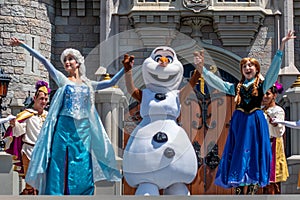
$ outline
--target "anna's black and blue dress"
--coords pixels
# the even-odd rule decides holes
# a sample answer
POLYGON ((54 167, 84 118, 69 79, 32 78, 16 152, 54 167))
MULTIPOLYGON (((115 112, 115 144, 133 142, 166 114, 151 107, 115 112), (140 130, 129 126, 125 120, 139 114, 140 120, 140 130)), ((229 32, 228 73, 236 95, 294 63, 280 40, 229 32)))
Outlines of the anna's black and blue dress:
MULTIPOLYGON (((258 84, 258 96, 252 96, 252 92, 254 80, 245 80, 240 90, 241 102, 236 108, 231 118, 229 131, 226 143, 223 151, 222 156, 215 179, 215 184, 222 187, 227 188, 253 184, 258 184, 262 187, 269 184, 272 153, 269 138, 269 133, 267 121, 261 108, 261 102, 264 94, 275 82, 278 76, 282 58, 282 52, 278 50, 264 79, 258 84)), ((225 82, 204 68, 203 72, 205 80, 208 84, 227 94, 234 95, 236 94, 235 85, 231 83, 225 82)))
POLYGON ((85 83, 78 84, 71 81, 54 67, 50 62, 37 52, 23 43, 21 46, 27 50, 40 61, 44 64, 53 79, 59 87, 51 103, 49 113, 44 123, 33 151, 32 157, 26 177, 26 182, 39 190, 39 194, 54 195, 61 195, 65 194, 76 195, 92 195, 94 192, 94 182, 101 180, 116 181, 120 181, 121 176, 115 158, 115 154, 113 148, 96 110, 92 100, 91 101, 92 90, 97 90, 109 87, 115 84, 124 73, 123 69, 110 81, 103 81, 99 82, 91 81, 90 86, 85 83))

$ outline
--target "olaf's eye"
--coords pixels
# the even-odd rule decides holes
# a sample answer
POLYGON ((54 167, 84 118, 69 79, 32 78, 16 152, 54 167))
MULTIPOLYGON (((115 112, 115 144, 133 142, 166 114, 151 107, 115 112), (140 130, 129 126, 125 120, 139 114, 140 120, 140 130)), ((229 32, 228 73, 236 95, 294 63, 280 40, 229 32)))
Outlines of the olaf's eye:
POLYGON ((168 60, 168 63, 172 63, 173 61, 173 57, 171 56, 166 56, 168 60))
POLYGON ((155 61, 158 62, 159 62, 159 61, 162 56, 160 55, 156 55, 154 58, 155 61))

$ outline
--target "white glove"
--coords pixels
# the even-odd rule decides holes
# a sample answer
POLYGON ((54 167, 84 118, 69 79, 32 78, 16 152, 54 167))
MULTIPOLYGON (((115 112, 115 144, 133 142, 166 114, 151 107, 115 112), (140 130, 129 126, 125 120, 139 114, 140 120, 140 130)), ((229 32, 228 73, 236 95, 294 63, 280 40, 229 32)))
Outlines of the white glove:
POLYGON ((5 118, 0 118, 0 124, 6 123, 7 122, 11 120, 16 118, 16 116, 10 115, 5 118))
POLYGON ((276 123, 285 125, 287 127, 298 129, 300 129, 300 120, 296 121, 286 121, 280 120, 276 118, 272 118, 272 123, 276 123))

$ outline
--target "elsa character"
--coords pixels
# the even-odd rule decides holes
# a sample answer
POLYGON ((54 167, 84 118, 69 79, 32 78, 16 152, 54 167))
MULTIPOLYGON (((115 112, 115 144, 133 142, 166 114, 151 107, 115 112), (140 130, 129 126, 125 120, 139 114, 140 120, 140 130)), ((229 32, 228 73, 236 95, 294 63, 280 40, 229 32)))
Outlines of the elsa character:
POLYGON ((21 41, 16 38, 11 38, 11 46, 20 46, 24 48, 41 62, 42 62, 59 88, 52 100, 49 112, 33 151, 32 157, 26 177, 26 182, 38 189, 40 194, 51 195, 90 195, 94 194, 94 182, 101 180, 115 181, 119 181, 121 176, 117 167, 114 150, 95 108, 94 103, 94 90, 100 90, 115 85, 116 83, 124 73, 123 69, 118 72, 111 80, 98 82, 89 80, 85 74, 84 58, 79 51, 71 48, 65 49, 61 55, 61 61, 68 74, 67 77, 57 70, 54 67, 47 59, 21 41))

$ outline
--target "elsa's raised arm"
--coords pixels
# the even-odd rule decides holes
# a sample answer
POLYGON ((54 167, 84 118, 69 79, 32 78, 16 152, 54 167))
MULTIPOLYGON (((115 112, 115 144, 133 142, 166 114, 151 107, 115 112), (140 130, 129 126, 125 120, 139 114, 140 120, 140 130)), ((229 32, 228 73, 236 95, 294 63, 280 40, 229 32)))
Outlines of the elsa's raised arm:
POLYGON ((95 90, 99 90, 103 89, 116 85, 116 84, 119 80, 124 74, 124 68, 122 68, 118 73, 114 75, 112 79, 108 80, 100 81, 96 82, 98 81, 91 81, 92 85, 95 90))
POLYGON ((53 65, 42 55, 38 52, 27 45, 22 41, 16 38, 11 38, 11 46, 20 46, 24 48, 25 49, 37 59, 43 64, 49 73, 52 78, 53 78, 56 83, 58 82, 58 78, 57 71, 53 65))

